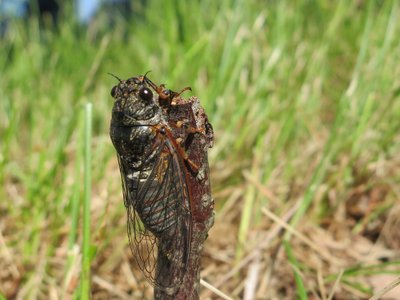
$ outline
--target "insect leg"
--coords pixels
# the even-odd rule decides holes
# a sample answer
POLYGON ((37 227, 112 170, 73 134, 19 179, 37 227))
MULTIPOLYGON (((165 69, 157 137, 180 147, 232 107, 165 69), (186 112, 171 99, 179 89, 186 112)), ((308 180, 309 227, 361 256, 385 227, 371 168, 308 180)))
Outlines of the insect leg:
POLYGON ((156 125, 152 127, 155 128, 156 132, 167 136, 168 138, 172 143, 179 157, 181 157, 194 173, 197 174, 199 169, 199 166, 190 159, 189 158, 187 153, 183 147, 180 144, 179 140, 175 139, 172 134, 172 133, 169 129, 164 126, 160 125, 156 125))

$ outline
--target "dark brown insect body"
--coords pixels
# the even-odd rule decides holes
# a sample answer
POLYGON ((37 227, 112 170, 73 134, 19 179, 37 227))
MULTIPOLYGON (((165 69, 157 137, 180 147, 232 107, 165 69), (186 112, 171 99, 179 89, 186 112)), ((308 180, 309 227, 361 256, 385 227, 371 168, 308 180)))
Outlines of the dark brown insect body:
POLYGON ((181 284, 187 268, 191 249, 192 228, 195 204, 191 203, 193 194, 191 181, 200 182, 209 178, 203 176, 208 170, 208 163, 198 165, 189 159, 190 141, 194 134, 208 135, 210 143, 203 146, 207 148, 211 146, 213 128, 201 125, 202 129, 192 128, 188 125, 188 120, 175 120, 171 102, 179 94, 157 86, 143 75, 125 80, 119 80, 119 84, 113 87, 111 94, 116 100, 114 104, 110 129, 111 139, 117 152, 122 181, 124 200, 128 215, 128 233, 131 249, 138 264, 147 278, 160 289, 172 294, 181 284))

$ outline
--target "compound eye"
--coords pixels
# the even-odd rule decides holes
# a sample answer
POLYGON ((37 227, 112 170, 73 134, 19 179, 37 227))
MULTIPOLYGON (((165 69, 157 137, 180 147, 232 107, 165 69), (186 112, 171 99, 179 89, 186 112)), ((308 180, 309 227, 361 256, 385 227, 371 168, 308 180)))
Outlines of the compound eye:
POLYGON ((153 96, 153 94, 149 88, 144 87, 139 90, 139 97, 146 102, 150 102, 152 100, 153 96))
POLYGON ((118 87, 119 86, 115 86, 111 89, 111 93, 110 93, 113 98, 116 98, 116 96, 119 90, 118 87))
POLYGON ((166 89, 161 92, 165 95, 163 96, 170 97, 171 95, 171 90, 167 89, 166 89))

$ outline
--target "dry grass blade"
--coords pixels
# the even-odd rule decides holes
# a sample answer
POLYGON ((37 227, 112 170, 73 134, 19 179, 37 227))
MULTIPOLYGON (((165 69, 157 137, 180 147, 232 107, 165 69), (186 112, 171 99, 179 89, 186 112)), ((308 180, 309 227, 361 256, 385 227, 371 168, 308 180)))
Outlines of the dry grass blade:
POLYGON ((208 289, 214 293, 219 296, 223 299, 228 300, 232 300, 234 299, 230 297, 218 289, 202 279, 200 279, 200 284, 208 289))
POLYGON ((260 264, 261 258, 261 254, 259 250, 257 250, 255 256, 255 258, 249 267, 248 273, 245 284, 244 291, 244 295, 243 299, 246 300, 250 300, 255 299, 255 295, 257 283, 259 280, 260 264))
POLYGON ((336 265, 345 265, 345 263, 329 254, 328 252, 320 247, 307 237, 303 234, 295 229, 287 223, 285 222, 265 207, 261 209, 264 214, 275 222, 282 226, 284 228, 289 232, 298 238, 312 249, 318 253, 324 258, 332 263, 336 265))
POLYGON ((399 277, 390 283, 380 291, 368 300, 377 300, 379 299, 388 292, 393 289, 399 285, 400 285, 400 277, 399 277))
POLYGON ((341 271, 337 277, 330 293, 327 300, 332 300, 336 289, 339 284, 344 272, 342 269, 341 271))
MULTIPOLYGON (((283 227, 279 224, 271 229, 268 235, 260 245, 249 254, 240 261, 235 267, 231 269, 231 271, 224 275, 214 286, 219 287, 231 278, 257 256, 257 250, 262 250, 267 247, 276 236, 278 236, 283 227)), ((298 207, 298 202, 283 216, 281 220, 285 222, 289 221, 290 219, 296 211, 298 207)))
POLYGON ((127 299, 125 300, 131 299, 131 296, 121 290, 117 287, 111 283, 103 279, 96 275, 94 275, 92 281, 93 279, 93 283, 95 283, 101 287, 102 288, 108 291, 112 294, 117 296, 121 299, 127 299))
POLYGON ((11 271, 13 276, 16 278, 20 277, 20 274, 14 262, 12 253, 8 248, 3 236, 1 229, 0 230, 0 256, 3 257, 4 261, 5 259, 9 265, 10 271, 11 271))
POLYGON ((327 300, 326 292, 324 282, 322 271, 322 269, 320 265, 319 265, 317 269, 317 280, 319 291, 321 295, 321 299, 323 300, 327 300))

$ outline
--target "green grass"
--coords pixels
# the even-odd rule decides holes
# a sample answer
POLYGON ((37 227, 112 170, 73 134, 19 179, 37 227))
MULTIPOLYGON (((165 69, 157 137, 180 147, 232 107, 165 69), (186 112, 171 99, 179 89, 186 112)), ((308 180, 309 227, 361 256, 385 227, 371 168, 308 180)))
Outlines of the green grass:
POLYGON ((297 288, 297 295, 299 299, 304 300, 308 299, 307 295, 307 291, 305 287, 304 283, 301 277, 301 273, 299 271, 299 264, 297 260, 293 254, 293 252, 288 242, 284 240, 284 247, 289 261, 292 266, 294 274, 294 276, 297 288))
MULTIPOLYGON (((85 270, 105 278, 120 268, 122 253, 126 250, 125 215, 115 154, 108 135, 112 101, 109 91, 116 82, 107 72, 126 78, 152 71, 148 76, 157 83, 165 83, 174 91, 190 85, 205 107, 216 133, 216 143, 210 154, 212 183, 217 212, 216 235, 225 222, 234 233, 227 253, 230 263, 215 260, 208 263, 231 268, 255 247, 253 236, 269 230, 272 225, 260 212, 264 205, 281 217, 294 203, 301 202, 289 224, 307 235, 307 224, 323 229, 336 240, 359 236, 367 237, 371 225, 396 213, 399 181, 400 79, 400 6, 397 1, 243 1, 147 1, 146 6, 136 4, 136 12, 130 22, 118 17, 112 25, 103 13, 87 28, 78 25, 67 7, 56 32, 46 29, 40 31, 37 19, 12 22, 6 36, 0 42, 0 198, 0 233, 5 243, 0 245, 0 269, 6 270, 10 282, 19 282, 16 289, 24 299, 46 298, 51 292, 68 293, 79 289, 81 256, 85 270), (338 234, 335 221, 350 217, 346 211, 351 199, 372 199, 373 210, 342 224, 348 231, 343 235, 338 234), (82 136, 86 126, 81 117, 86 102, 92 102, 92 139, 82 136), (237 191, 238 199, 231 208, 227 208, 232 191, 237 191), (226 219, 219 219, 218 211, 229 210, 226 219), (270 192, 264 194, 259 185, 270 192)), ((395 254, 387 258, 395 264, 348 260, 342 286, 350 285, 367 296, 374 292, 363 280, 377 273, 392 274, 398 267, 399 248, 386 247, 395 254)), ((295 238, 287 233, 284 237, 288 261, 295 266, 292 288, 305 300, 315 278, 314 267, 307 263, 295 238)), ((324 274, 327 286, 331 286, 341 270, 333 268, 333 272, 324 274)), ((235 292, 236 284, 219 287, 228 294, 239 297, 242 291, 235 292)), ((234 279, 241 282, 247 274, 243 271, 234 279)), ((383 239, 390 239, 389 230, 381 233, 383 239)), ((7 296, 6 288, 0 282, 0 292, 7 296)), ((218 282, 218 274, 211 273, 210 279, 218 282)), ((272 272, 277 276, 284 270, 272 272)), ((210 245, 214 239, 210 231, 210 245)))
POLYGON ((84 152, 84 188, 83 211, 83 227, 82 264, 81 291, 79 299, 90 299, 90 277, 91 255, 91 234, 90 236, 91 229, 90 218, 91 198, 92 178, 91 180, 92 156, 91 152, 92 140, 91 136, 92 134, 92 103, 87 103, 85 106, 85 132, 84 137, 85 141, 84 152))

